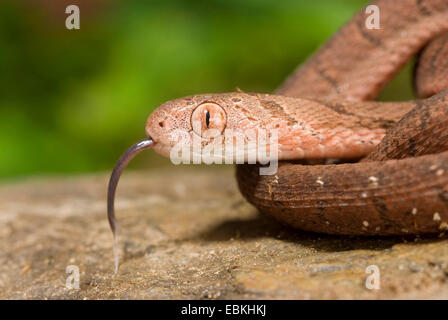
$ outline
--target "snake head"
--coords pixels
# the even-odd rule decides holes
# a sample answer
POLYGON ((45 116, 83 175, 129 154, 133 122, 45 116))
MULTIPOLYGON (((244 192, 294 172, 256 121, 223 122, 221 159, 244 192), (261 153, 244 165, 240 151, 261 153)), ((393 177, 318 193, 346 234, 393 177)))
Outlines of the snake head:
POLYGON ((259 100, 256 94, 238 93, 233 93, 198 95, 173 100, 165 103, 158 107, 149 117, 146 124, 146 132, 155 142, 154 150, 164 156, 172 158, 176 156, 181 148, 189 151, 189 157, 213 150, 216 157, 219 152, 215 150, 223 150, 218 157, 223 157, 226 153, 226 144, 232 135, 232 142, 238 136, 246 135, 249 129, 261 128, 259 124, 252 114, 258 114, 253 110, 259 108, 259 100))

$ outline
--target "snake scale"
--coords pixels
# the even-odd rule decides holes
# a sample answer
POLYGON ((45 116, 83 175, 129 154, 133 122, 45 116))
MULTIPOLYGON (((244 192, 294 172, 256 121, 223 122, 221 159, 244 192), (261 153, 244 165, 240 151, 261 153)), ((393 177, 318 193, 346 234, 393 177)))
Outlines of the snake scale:
POLYGON ((330 234, 355 235, 394 235, 440 233, 448 229, 448 89, 448 38, 448 0, 381 0, 373 2, 380 9, 381 29, 368 29, 365 25, 366 14, 364 9, 357 14, 311 57, 301 66, 272 94, 259 94, 242 92, 196 95, 167 102, 155 110, 148 119, 146 126, 147 139, 132 146, 119 161, 111 177, 108 199, 108 218, 115 235, 114 195, 120 174, 129 161, 140 151, 152 147, 163 156, 169 156, 176 143, 187 145, 196 137, 200 136, 202 147, 220 143, 218 137, 225 129, 244 130, 279 130, 279 169, 274 175, 259 175, 260 164, 237 164, 236 176, 239 188, 244 197, 262 212, 267 213, 292 226, 304 230, 330 234), (402 102, 381 102, 373 101, 389 81, 415 54, 419 54, 414 75, 414 86, 420 99, 402 102), (338 158, 338 164, 303 164, 304 159, 320 160, 338 158), (182 140, 172 138, 172 132, 182 130, 185 134, 182 140), (213 129, 214 135, 204 135, 201 129, 213 129))

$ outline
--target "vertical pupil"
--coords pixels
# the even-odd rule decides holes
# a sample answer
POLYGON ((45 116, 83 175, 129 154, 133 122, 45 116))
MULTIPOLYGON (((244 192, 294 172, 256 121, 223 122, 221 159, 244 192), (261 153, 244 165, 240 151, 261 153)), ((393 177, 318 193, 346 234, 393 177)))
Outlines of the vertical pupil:
POLYGON ((206 125, 208 129, 210 122, 210 113, 207 109, 205 113, 206 119, 206 125))

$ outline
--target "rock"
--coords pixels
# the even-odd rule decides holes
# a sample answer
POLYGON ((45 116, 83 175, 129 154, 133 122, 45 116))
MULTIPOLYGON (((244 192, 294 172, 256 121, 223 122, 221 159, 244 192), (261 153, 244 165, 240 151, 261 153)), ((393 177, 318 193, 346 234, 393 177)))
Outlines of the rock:
POLYGON ((232 167, 172 167, 164 169, 125 173, 119 185, 116 204, 118 220, 120 224, 120 249, 121 263, 118 276, 113 273, 113 241, 106 217, 106 193, 108 174, 61 178, 37 178, 20 182, 3 184, 0 189, 0 298, 5 299, 235 299, 321 299, 448 298, 448 240, 444 238, 362 238, 329 236, 302 232, 282 225, 271 218, 260 214, 242 198, 237 189, 232 167), (371 265, 378 266, 380 274, 380 290, 367 290, 365 283, 368 276, 365 269, 371 265), (73 274, 65 272, 70 265, 79 267, 79 289, 66 288, 66 279, 73 274))

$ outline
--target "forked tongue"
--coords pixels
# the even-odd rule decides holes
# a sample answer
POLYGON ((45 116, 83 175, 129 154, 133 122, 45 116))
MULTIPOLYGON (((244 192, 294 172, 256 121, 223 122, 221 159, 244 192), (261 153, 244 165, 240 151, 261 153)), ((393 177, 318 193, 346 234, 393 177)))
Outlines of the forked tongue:
POLYGON ((117 185, 121 174, 131 160, 138 154, 142 151, 146 149, 150 148, 154 145, 154 141, 150 137, 137 143, 132 146, 121 156, 116 165, 112 173, 109 181, 107 203, 107 209, 108 219, 110 226, 114 239, 114 248, 115 270, 115 274, 118 274, 119 261, 118 238, 118 223, 115 217, 114 203, 117 185))

